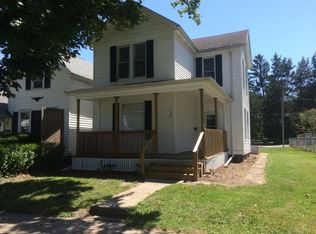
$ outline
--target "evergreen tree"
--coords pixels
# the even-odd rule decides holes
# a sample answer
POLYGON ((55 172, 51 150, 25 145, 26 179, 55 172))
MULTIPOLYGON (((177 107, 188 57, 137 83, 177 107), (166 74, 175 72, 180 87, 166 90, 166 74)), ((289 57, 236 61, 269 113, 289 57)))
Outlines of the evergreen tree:
POLYGON ((270 68, 269 62, 265 59, 263 55, 259 54, 254 57, 253 61, 253 65, 249 74, 249 76, 250 90, 254 92, 263 97, 265 97, 266 93, 266 88, 268 80, 268 75, 270 68))

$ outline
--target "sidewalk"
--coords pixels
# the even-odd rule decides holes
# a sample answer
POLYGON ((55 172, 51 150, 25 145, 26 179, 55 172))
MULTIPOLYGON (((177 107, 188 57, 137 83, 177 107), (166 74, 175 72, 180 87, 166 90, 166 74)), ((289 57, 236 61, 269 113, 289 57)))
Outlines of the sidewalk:
POLYGON ((146 181, 142 183, 131 189, 121 193, 107 200, 101 202, 95 205, 90 208, 90 214, 94 215, 110 217, 118 217, 123 218, 127 217, 129 209, 135 206, 149 196, 155 192, 171 184, 176 183, 169 181, 160 181, 154 180, 156 181, 146 181))

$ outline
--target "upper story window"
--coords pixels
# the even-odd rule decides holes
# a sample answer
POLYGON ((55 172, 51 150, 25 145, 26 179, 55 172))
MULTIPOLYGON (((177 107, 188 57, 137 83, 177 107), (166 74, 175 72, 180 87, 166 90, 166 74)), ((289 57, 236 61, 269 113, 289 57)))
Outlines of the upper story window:
POLYGON ((145 77, 146 73, 146 44, 144 43, 134 44, 134 77, 145 77))
POLYGON ((203 59, 203 67, 204 77, 206 77, 210 76, 214 78, 215 78, 215 65, 214 58, 205 58, 207 59, 203 59))
POLYGON ((35 79, 31 79, 33 78, 29 76, 26 76, 25 81, 25 90, 37 89, 44 88, 46 89, 51 87, 51 78, 49 76, 45 75, 41 76, 43 77, 39 77, 35 79))
POLYGON ((115 82, 121 79, 138 78, 154 78, 154 40, 147 40, 147 41, 119 47, 114 45, 110 47, 110 82, 115 82))
POLYGON ((33 89, 42 88, 43 88, 43 83, 44 85, 43 78, 40 77, 38 78, 34 80, 33 80, 32 84, 33 82, 33 89))
POLYGON ((119 48, 118 59, 118 78, 120 79, 124 79, 129 78, 129 62, 130 58, 129 53, 129 46, 124 46, 126 47, 121 47, 119 48))

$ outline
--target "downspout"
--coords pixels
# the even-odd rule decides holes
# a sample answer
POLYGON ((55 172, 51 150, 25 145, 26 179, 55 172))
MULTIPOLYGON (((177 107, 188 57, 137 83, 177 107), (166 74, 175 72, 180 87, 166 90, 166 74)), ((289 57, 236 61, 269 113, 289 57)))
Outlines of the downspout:
POLYGON ((233 81, 233 76, 232 67, 233 69, 232 62, 232 53, 230 49, 229 51, 229 56, 230 72, 230 81, 231 95, 232 101, 230 103, 230 129, 231 127, 230 136, 230 145, 232 157, 233 157, 233 120, 232 107, 232 103, 234 99, 233 81))

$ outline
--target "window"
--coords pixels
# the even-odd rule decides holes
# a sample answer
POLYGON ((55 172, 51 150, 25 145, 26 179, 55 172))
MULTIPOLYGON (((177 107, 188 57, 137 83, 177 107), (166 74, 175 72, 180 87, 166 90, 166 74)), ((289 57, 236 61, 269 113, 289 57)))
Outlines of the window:
POLYGON ((129 78, 129 62, 130 58, 129 53, 129 46, 125 46, 127 47, 121 47, 119 48, 118 61, 118 78, 120 79, 124 79, 129 78))
POLYGON ((20 112, 20 120, 19 125, 20 127, 19 132, 22 133, 29 133, 30 131, 30 112, 28 111, 22 111, 24 112, 20 112))
POLYGON ((144 103, 136 103, 134 104, 122 104, 121 109, 121 129, 124 130, 144 130, 145 113, 144 112, 144 103))
POLYGON ((43 88, 43 82, 44 84, 43 79, 44 78, 35 78, 37 79, 33 80, 33 89, 39 88, 43 88))
POLYGON ((204 75, 205 77, 210 76, 213 78, 215 78, 215 65, 214 58, 208 58, 203 60, 204 71, 204 75))
POLYGON ((216 129, 216 119, 215 115, 207 114, 206 117, 206 128, 211 129, 216 129))
POLYGON ((141 43, 139 44, 135 44, 134 47, 134 77, 144 77, 146 73, 146 47, 145 43, 141 43))

